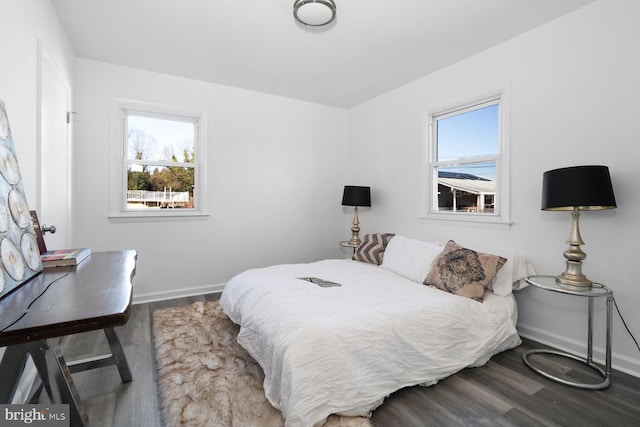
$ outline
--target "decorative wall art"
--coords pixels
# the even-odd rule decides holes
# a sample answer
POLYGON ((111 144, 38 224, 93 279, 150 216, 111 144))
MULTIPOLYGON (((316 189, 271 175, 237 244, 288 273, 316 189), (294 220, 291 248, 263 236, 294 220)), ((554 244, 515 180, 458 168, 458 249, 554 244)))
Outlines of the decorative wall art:
POLYGON ((4 102, 0 99, 0 298, 24 284, 43 269, 35 233, 23 186, 19 167, 12 139, 11 132, 4 102))

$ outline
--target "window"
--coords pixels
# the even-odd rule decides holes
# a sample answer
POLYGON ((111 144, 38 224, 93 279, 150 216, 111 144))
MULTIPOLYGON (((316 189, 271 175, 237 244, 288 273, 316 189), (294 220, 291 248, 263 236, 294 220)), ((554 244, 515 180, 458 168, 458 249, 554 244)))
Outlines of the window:
POLYGON ((490 222, 508 222, 508 179, 506 172, 508 168, 506 151, 507 143, 504 130, 504 102, 502 93, 441 111, 431 115, 430 126, 430 160, 429 165, 430 189, 429 217, 433 218, 490 222))
POLYGON ((112 215, 117 217, 182 216, 198 215, 201 208, 201 181, 202 173, 200 164, 202 155, 200 136, 201 115, 178 112, 165 108, 140 104, 130 103, 126 105, 119 105, 120 131, 120 151, 119 149, 121 183, 118 197, 119 213, 112 215))

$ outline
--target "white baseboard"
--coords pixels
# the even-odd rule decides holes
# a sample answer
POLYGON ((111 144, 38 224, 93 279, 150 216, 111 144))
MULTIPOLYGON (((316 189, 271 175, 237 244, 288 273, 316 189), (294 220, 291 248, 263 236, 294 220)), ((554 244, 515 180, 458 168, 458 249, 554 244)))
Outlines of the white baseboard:
MULTIPOLYGON (((517 328, 519 333, 522 337, 530 339, 580 357, 586 358, 587 346, 586 342, 579 341, 572 339, 530 326, 518 323, 517 328)), ((612 368, 636 377, 640 378, 640 361, 618 353, 612 352, 612 368)), ((603 366, 605 362, 605 348, 594 344, 593 349, 593 360, 603 366)))
POLYGON ((134 293, 132 303, 137 304, 147 303, 167 300, 171 299, 201 295, 212 293, 221 292, 224 288, 224 284, 214 284, 200 287, 187 288, 165 291, 140 294, 134 293))

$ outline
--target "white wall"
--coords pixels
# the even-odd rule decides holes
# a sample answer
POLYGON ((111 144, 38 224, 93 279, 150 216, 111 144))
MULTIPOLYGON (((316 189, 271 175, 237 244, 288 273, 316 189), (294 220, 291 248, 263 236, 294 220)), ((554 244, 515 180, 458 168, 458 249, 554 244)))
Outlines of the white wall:
POLYGON ((234 88, 112 65, 85 59, 76 59, 76 96, 74 186, 75 246, 90 246, 93 250, 136 249, 139 255, 133 295, 137 301, 203 291, 202 287, 216 287, 244 269, 276 263, 298 262, 338 256, 340 252, 337 242, 344 238, 336 224, 349 217, 341 209, 340 202, 346 158, 347 111, 234 88), (141 223, 111 223, 107 216, 112 212, 109 203, 109 148, 115 138, 112 123, 112 106, 114 98, 127 98, 204 112, 207 116, 207 210, 211 214, 206 219, 141 223))
MULTIPOLYGON (((636 217, 640 210, 638 128, 640 112, 640 32, 636 17, 640 16, 640 2, 633 0, 609 0, 598 2, 350 110, 350 148, 361 156, 359 175, 369 178, 379 197, 371 219, 380 231, 390 231, 421 239, 454 240, 464 243, 512 249, 528 256, 540 274, 557 274, 564 270, 563 253, 570 230, 570 214, 540 211, 542 173, 548 169, 584 164, 605 164, 610 168, 618 206, 616 210, 584 213, 581 218, 581 229, 587 255, 584 271, 587 276, 610 287, 629 326, 640 339, 640 289, 635 268, 640 225, 636 217), (498 230, 480 226, 464 227, 420 220, 421 174, 427 135, 427 115, 429 111, 503 87, 510 89, 511 109, 511 210, 513 223, 509 230, 498 230)), ((569 297, 528 288, 517 295, 520 312, 520 331, 525 335, 575 351, 583 349, 586 342, 586 299, 569 297)), ((614 319, 614 366, 640 375, 638 351, 616 315, 614 319)), ((597 301, 596 356, 601 360, 604 344, 604 301, 597 301)))
MULTIPOLYGON (((30 209, 36 209, 37 202, 36 197, 39 176, 37 166, 39 128, 38 101, 39 51, 44 53, 68 86, 72 87, 73 79, 74 53, 69 41, 57 18, 55 12, 48 1, 34 0, 0 0, 0 51, 2 55, 0 62, 0 99, 5 103, 25 191, 30 209)), ((29 361, 13 401, 22 403, 26 399, 37 372, 33 363, 29 361)), ((3 346, 0 350, 0 359, 5 351, 3 346)))
MULTIPOLYGON (((362 232, 390 231, 422 239, 455 239, 462 243, 484 243, 525 253, 541 274, 557 274, 563 270, 562 254, 571 224, 568 214, 539 211, 542 172, 553 168, 581 164, 604 164, 610 167, 619 209, 584 214, 581 222, 586 251, 585 274, 610 286, 630 328, 640 336, 640 294, 634 269, 636 239, 640 238, 637 152, 640 85, 640 29, 635 22, 640 6, 635 0, 603 0, 348 111, 81 59, 73 63, 73 52, 49 2, 38 0, 0 0, 0 38, 4 55, 0 72, 0 98, 6 103, 29 203, 36 195, 38 42, 72 87, 75 72, 74 208, 74 245, 101 250, 136 248, 139 253, 138 271, 134 283, 136 299, 170 296, 224 283, 232 275, 246 268, 275 263, 304 261, 346 255, 335 243, 347 238, 352 213, 338 206, 343 184, 372 185, 373 208, 360 211, 362 232), (211 216, 204 220, 114 224, 109 221, 109 146, 112 133, 110 116, 113 97, 131 98, 205 111, 208 115, 208 206, 211 216), (421 162, 426 141, 426 116, 430 110, 502 87, 509 87, 511 96, 512 224, 509 230, 453 226, 420 220, 421 162)), ((585 345, 585 301, 528 289, 518 294, 521 333, 576 351, 585 345)), ((616 316, 614 320, 614 366, 640 375, 637 350, 616 316)), ((601 356, 603 333, 603 307, 597 309, 596 356, 601 356)))
POLYGON ((2 55, 0 70, 0 99, 5 102, 28 202, 31 209, 35 209, 38 180, 37 160, 38 132, 39 123, 38 116, 38 66, 39 48, 45 53, 62 78, 70 88, 73 84, 74 52, 53 8, 49 1, 35 0, 0 0, 0 48, 2 55))

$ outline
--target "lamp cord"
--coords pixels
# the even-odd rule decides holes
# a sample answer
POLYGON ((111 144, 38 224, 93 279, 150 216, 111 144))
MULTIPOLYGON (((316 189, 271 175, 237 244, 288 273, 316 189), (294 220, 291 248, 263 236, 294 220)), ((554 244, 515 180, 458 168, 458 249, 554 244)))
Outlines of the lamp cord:
MULTIPOLYGON (((26 310, 30 309, 35 302, 55 283, 65 277, 70 273, 67 273, 62 276, 50 282, 40 294, 32 300, 26 308, 26 310)), ((27 315, 28 311, 26 311, 21 315, 17 318, 17 319, 7 326, 0 330, 0 334, 1 333, 5 331, 14 325, 27 315)))
POLYGON ((633 340, 635 344, 639 351, 640 351, 640 346, 638 342, 629 328, 626 322, 623 317, 615 299, 612 295, 612 299, 617 312, 625 328, 630 336, 633 340))

